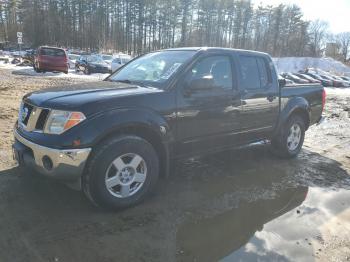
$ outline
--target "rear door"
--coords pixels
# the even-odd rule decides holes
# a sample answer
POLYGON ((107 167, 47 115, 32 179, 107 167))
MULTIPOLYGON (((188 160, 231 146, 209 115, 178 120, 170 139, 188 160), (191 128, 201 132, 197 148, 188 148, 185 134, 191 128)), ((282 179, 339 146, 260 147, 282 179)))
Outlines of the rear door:
POLYGON ((248 55, 238 55, 239 67, 239 85, 241 96, 242 111, 240 115, 241 133, 241 139, 245 141, 254 140, 267 137, 272 131, 278 117, 279 111, 279 91, 277 85, 273 83, 273 76, 272 78, 273 67, 272 62, 266 56, 248 55))

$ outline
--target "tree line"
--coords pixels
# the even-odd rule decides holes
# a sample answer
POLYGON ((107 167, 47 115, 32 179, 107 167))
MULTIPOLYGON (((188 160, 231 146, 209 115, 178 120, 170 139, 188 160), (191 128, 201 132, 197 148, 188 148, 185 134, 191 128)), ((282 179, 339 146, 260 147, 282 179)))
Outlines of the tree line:
POLYGON ((13 43, 17 42, 16 31, 22 31, 24 36, 24 42, 34 47, 45 44, 88 50, 113 51, 119 51, 132 54, 138 54, 154 50, 173 47, 190 46, 214 46, 249 49, 267 52, 275 56, 320 56, 323 52, 326 36, 326 28, 320 21, 310 22, 304 19, 301 9, 295 5, 284 5, 274 6, 264 5, 254 6, 250 0, 114 0, 0 0, 0 32, 6 40, 13 43))

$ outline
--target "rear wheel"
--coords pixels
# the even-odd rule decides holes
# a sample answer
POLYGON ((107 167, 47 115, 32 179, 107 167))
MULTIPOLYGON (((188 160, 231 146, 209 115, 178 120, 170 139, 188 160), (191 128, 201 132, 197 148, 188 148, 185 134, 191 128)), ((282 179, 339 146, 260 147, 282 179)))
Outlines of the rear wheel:
POLYGON ((153 189, 158 179, 159 171, 159 163, 158 156, 151 144, 139 137, 133 136, 124 136, 111 139, 98 147, 88 164, 86 173, 83 178, 83 190, 87 197, 96 205, 111 209, 123 208, 137 204, 145 198, 153 189))
POLYGON ((278 156, 286 158, 291 158, 297 156, 301 149, 304 141, 305 131, 305 123, 303 118, 297 115, 294 115, 289 118, 287 122, 284 126, 279 133, 279 135, 272 140, 272 152, 278 156))

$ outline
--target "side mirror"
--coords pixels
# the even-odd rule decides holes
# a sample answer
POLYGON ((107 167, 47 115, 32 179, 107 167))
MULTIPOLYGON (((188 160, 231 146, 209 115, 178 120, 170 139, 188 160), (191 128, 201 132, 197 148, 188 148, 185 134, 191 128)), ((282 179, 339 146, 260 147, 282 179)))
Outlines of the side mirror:
POLYGON ((210 90, 214 88, 214 82, 212 78, 206 77, 202 77, 204 78, 194 79, 188 84, 188 88, 187 88, 191 93, 191 91, 193 92, 203 90, 210 90))
POLYGON ((282 88, 285 86, 286 86, 286 79, 282 78, 280 78, 279 80, 278 78, 279 87, 282 88))

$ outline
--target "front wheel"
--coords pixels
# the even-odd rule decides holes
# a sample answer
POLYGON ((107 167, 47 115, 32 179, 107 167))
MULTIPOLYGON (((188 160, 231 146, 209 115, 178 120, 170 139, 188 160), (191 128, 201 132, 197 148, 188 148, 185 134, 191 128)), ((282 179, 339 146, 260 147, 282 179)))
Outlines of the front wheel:
POLYGON ((158 156, 152 145, 142 138, 134 136, 123 136, 109 140, 98 147, 92 156, 87 166, 87 170, 83 177, 83 189, 86 196, 96 205, 111 209, 116 209, 128 207, 136 204, 142 201, 154 188, 158 179, 159 173, 159 163, 158 156))
POLYGON ((89 75, 90 75, 91 71, 90 73, 89 67, 85 67, 84 72, 84 74, 89 75))
POLYGON ((291 158, 297 156, 301 149, 304 141, 305 133, 305 123, 303 118, 297 115, 293 115, 295 116, 291 116, 279 133, 279 135, 272 140, 272 152, 278 156, 286 158, 291 158))

